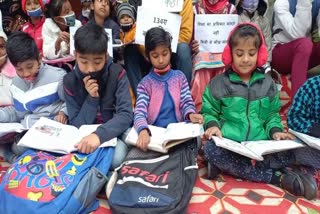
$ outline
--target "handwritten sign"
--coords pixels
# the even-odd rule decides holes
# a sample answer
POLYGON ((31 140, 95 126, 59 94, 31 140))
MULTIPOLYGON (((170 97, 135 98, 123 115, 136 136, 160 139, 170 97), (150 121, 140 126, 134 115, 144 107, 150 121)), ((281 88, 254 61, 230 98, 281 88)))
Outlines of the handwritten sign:
POLYGON ((206 14, 202 15, 195 15, 195 38, 199 43, 199 50, 201 51, 215 53, 222 53, 225 46, 230 32, 238 23, 238 15, 216 14, 206 14))
MULTIPOLYGON (((69 26, 70 40, 70 55, 74 56, 75 47, 74 44, 74 36, 78 28, 79 27, 72 26, 70 28, 69 26)), ((108 51, 107 49, 109 56, 113 57, 113 47, 112 40, 113 42, 112 37, 112 29, 105 28, 105 30, 108 35, 108 51)))
POLYGON ((142 5, 143 7, 154 8, 159 8, 167 10, 169 12, 179 12, 182 10, 184 2, 184 0, 144 0, 142 1, 142 5))
POLYGON ((0 9, 0 31, 3 31, 3 25, 2 22, 3 24, 2 19, 2 13, 0 9))
POLYGON ((144 45, 145 43, 145 35, 147 31, 151 28, 161 26, 162 28, 170 33, 172 37, 172 41, 171 46, 173 52, 176 52, 178 41, 180 29, 181 21, 181 16, 177 14, 170 13, 162 10, 156 10, 153 8, 149 8, 140 6, 138 9, 136 26, 136 37, 135 42, 139 44, 144 45))

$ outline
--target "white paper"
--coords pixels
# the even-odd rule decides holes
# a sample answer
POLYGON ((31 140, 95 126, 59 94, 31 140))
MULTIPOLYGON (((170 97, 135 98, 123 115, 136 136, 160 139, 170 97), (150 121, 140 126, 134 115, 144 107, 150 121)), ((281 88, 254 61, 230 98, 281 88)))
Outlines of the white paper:
POLYGON ((136 35, 135 42, 138 44, 145 45, 145 35, 148 30, 153 27, 156 27, 161 26, 162 28, 170 33, 172 37, 172 41, 171 46, 173 52, 176 52, 178 41, 180 29, 181 21, 181 17, 180 15, 167 12, 159 10, 156 10, 156 8, 150 8, 139 6, 138 9, 136 27, 136 35))
POLYGON ((161 10, 165 10, 169 12, 179 12, 182 10, 184 2, 184 0, 143 0, 142 2, 142 6, 145 7, 154 8, 158 8, 161 10))
POLYGON ((238 15, 218 14, 202 14, 200 15, 195 15, 194 29, 195 31, 195 38, 199 43, 199 50, 205 52, 218 53, 222 53, 224 48, 227 43, 228 36, 231 31, 238 23, 238 15))
POLYGON ((113 57, 113 42, 112 33, 112 29, 105 28, 105 30, 108 35, 108 52, 109 56, 113 57))
POLYGON ((70 40, 70 55, 74 56, 75 47, 74 44, 74 36, 76 32, 79 27, 74 26, 70 26, 69 28, 70 40))
POLYGON ((315 137, 310 136, 306 134, 291 130, 290 128, 289 131, 289 132, 293 134, 298 138, 308 145, 309 146, 314 148, 320 150, 320 139, 315 137))
POLYGON ((0 137, 1 137, 7 134, 12 133, 19 133, 27 129, 25 128, 19 123, 0 123, 0 137))

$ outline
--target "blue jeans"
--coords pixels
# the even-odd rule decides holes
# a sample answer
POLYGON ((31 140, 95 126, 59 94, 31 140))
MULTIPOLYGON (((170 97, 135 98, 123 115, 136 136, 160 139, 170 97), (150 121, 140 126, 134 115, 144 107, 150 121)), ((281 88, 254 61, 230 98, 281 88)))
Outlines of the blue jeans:
POLYGON ((115 150, 112 162, 111 169, 113 170, 120 166, 123 162, 123 161, 127 155, 129 150, 130 146, 125 143, 125 142, 118 138, 117 141, 117 145, 115 146, 115 150))
POLYGON ((177 51, 173 56, 171 61, 173 65, 174 69, 181 70, 185 75, 188 81, 189 84, 189 86, 192 78, 192 67, 191 50, 188 43, 179 43, 177 47, 177 51))

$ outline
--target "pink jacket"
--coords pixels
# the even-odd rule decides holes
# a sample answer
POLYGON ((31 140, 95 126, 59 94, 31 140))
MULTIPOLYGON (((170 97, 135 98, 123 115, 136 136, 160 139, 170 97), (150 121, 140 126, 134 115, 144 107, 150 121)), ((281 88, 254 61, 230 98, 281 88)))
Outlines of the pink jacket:
POLYGON ((34 40, 38 49, 39 49, 40 55, 43 56, 43 44, 42 31, 42 27, 45 20, 45 17, 42 17, 40 21, 35 24, 30 23, 32 22, 28 22, 22 27, 22 31, 30 35, 34 40))
POLYGON ((1 68, 0 75, 0 98, 1 96, 0 103, 0 107, 2 107, 12 105, 12 96, 10 92, 10 87, 13 77, 17 76, 16 75, 16 71, 12 64, 11 64, 9 60, 7 60, 6 64, 1 68))

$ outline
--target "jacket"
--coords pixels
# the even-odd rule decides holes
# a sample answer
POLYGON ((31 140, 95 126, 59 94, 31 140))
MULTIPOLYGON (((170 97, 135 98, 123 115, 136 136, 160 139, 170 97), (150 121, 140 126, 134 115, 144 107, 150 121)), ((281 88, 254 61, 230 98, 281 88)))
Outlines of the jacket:
POLYGON ((231 69, 228 69, 225 73, 221 74, 210 81, 203 95, 203 102, 202 111, 205 121, 204 125, 205 129, 215 126, 219 127, 222 133, 222 136, 236 141, 261 140, 272 139, 272 135, 276 132, 283 130, 279 113, 281 105, 276 85, 275 84, 270 76, 266 75, 259 71, 254 71, 248 85, 242 81, 238 75, 231 69))
POLYGON ((278 43, 282 44, 287 43, 302 37, 306 37, 311 38, 312 13, 312 3, 308 0, 303 1, 299 0, 296 6, 297 9, 294 16, 290 13, 290 5, 289 0, 277 0, 274 4, 274 16, 273 35, 274 33, 273 40, 273 48, 278 43))
MULTIPOLYGON (((134 23, 132 27, 128 32, 124 32, 120 30, 120 38, 121 42, 125 45, 129 44, 135 41, 136 27, 136 23, 134 23)), ((141 52, 141 55, 145 55, 145 50, 144 45, 140 45, 136 44, 137 47, 139 51, 140 54, 141 52)))
POLYGON ((320 138, 320 76, 315 76, 315 77, 308 79, 304 84, 298 91, 293 100, 293 102, 288 113, 288 127, 299 132, 305 133, 316 137, 320 138))
POLYGON ((86 76, 79 70, 77 64, 74 70, 66 75, 63 81, 67 107, 69 116, 69 122, 73 125, 79 128, 82 125, 94 124, 98 111, 100 111, 104 123, 98 127, 95 132, 99 137, 101 143, 121 135, 125 130, 129 128, 132 123, 133 114, 130 94, 129 89, 129 82, 124 69, 118 64, 112 63, 112 58, 109 58, 102 72, 103 72, 99 85, 100 89, 99 93, 100 97, 98 98, 91 97, 86 90, 82 79, 86 76))
POLYGON ((239 23, 248 22, 254 23, 255 24, 262 30, 265 40, 266 45, 268 49, 268 62, 271 63, 272 57, 272 34, 270 24, 270 22, 266 14, 268 10, 268 0, 264 0, 259 2, 258 8, 254 13, 253 17, 250 18, 250 17, 247 12, 241 8, 243 10, 242 11, 237 8, 238 12, 241 11, 241 13, 239 13, 239 23))
POLYGON ((164 79, 159 77, 153 70, 147 76, 142 79, 137 88, 138 96, 134 113, 134 126, 138 133, 142 130, 148 127, 148 124, 152 125, 156 120, 159 114, 162 104, 166 87, 167 86, 175 108, 175 114, 177 122, 189 121, 187 116, 191 113, 195 113, 195 106, 193 101, 191 95, 189 88, 188 83, 185 76, 181 71, 177 70, 170 70, 171 73, 164 79))
POLYGON ((40 117, 47 117, 53 119, 61 110, 67 115, 65 103, 63 102, 64 98, 62 81, 63 77, 66 73, 63 69, 44 64, 40 64, 39 72, 35 80, 31 83, 24 80, 17 76, 12 80, 12 84, 10 88, 13 98, 13 106, 0 108, 0 122, 4 123, 19 122, 26 128, 30 128, 40 117))
POLYGON ((192 38, 193 30, 193 22, 194 16, 193 9, 192 0, 184 0, 183 8, 182 9, 180 13, 181 19, 181 23, 179 36, 178 41, 180 43, 187 43, 189 44, 192 38))
POLYGON ((16 75, 16 71, 14 67, 10 62, 7 58, 7 60, 6 62, 1 69, 0 76, 0 107, 9 106, 11 106, 13 103, 12 96, 10 90, 10 86, 12 82, 12 80, 16 75))
MULTIPOLYGON (((55 44, 61 32, 61 30, 51 18, 46 18, 42 28, 43 48, 43 55, 48 59, 55 59, 64 57, 68 55, 69 55, 69 48, 66 42, 62 41, 61 43, 61 47, 57 54, 55 54, 55 44)), ((80 21, 76 20, 75 25, 76 28, 82 27, 80 21)))
POLYGON ((24 26, 23 24, 22 31, 24 32, 31 36, 34 40, 39 51, 42 57, 43 53, 43 44, 42 31, 42 27, 45 21, 45 17, 41 17, 41 18, 37 23, 33 24, 31 22, 27 22, 24 26))

